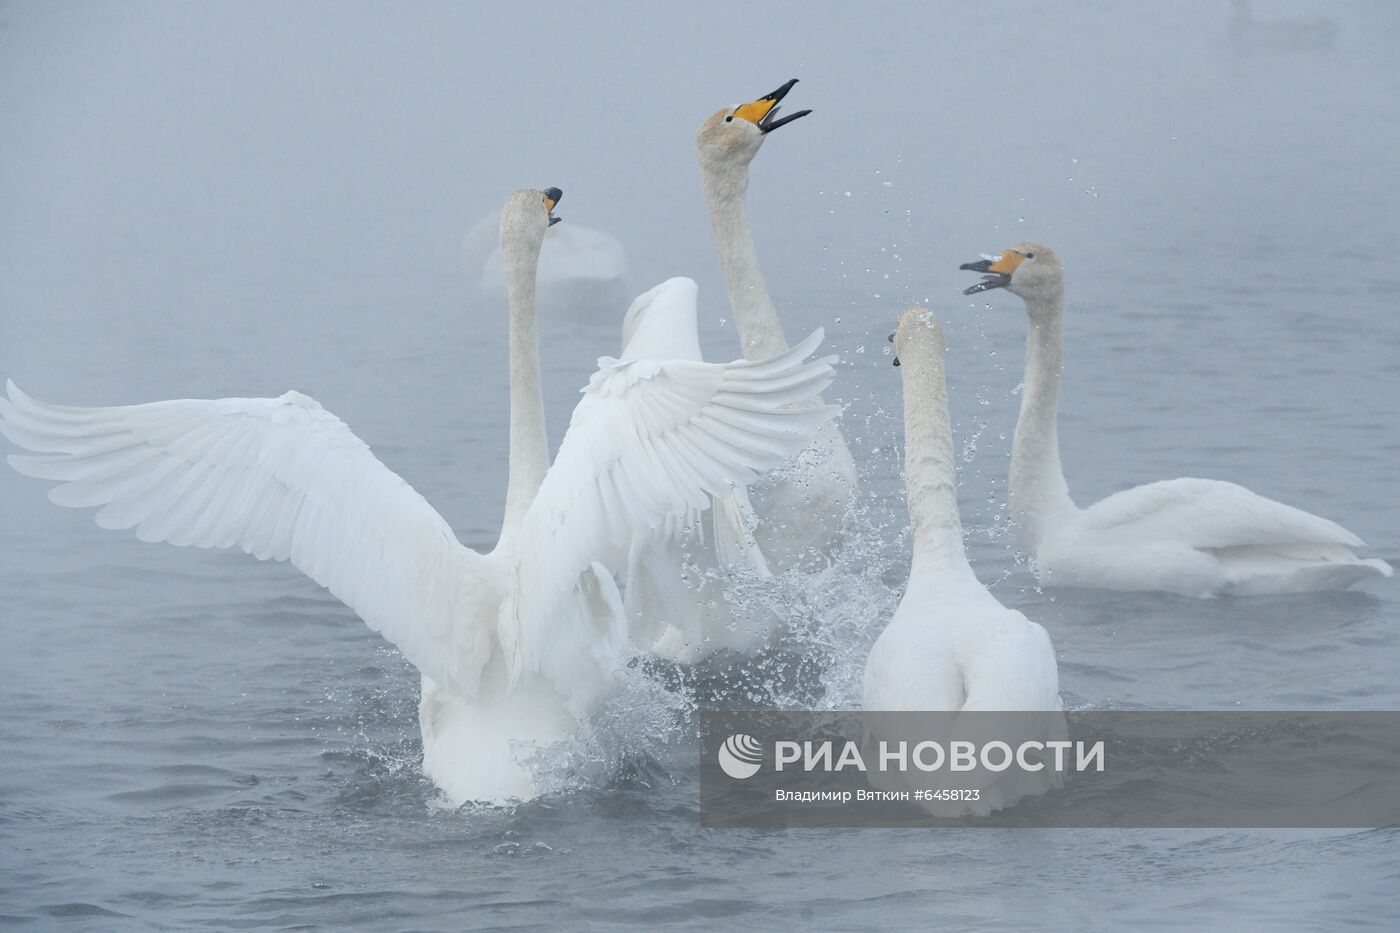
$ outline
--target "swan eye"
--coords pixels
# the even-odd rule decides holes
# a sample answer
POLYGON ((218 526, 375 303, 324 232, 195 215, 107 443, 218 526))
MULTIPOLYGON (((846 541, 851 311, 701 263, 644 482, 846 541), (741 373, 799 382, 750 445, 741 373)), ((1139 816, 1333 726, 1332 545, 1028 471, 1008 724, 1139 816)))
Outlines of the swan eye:
POLYGON ((730 115, 725 118, 725 122, 728 123, 733 121, 733 115, 730 115))
POLYGON ((1034 258, 1034 253, 1026 253, 1025 255, 1024 253, 1025 259, 1029 260, 1034 258))

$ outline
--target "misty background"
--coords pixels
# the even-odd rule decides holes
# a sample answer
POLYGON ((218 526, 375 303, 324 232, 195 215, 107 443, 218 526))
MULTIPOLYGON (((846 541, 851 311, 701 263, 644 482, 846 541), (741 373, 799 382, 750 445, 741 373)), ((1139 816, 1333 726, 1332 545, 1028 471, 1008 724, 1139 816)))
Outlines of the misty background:
MULTIPOLYGON (((1324 24, 1319 48, 1299 50, 1232 33, 1232 4, 1203 0, 1169 4, 777 4, 659 8, 649 4, 6 4, 0 8, 0 103, 5 139, 0 195, 0 372, 43 399, 106 404, 176 396, 275 395, 292 386, 315 396, 380 449, 427 396, 443 420, 406 431, 468 470, 505 440, 478 435, 502 399, 477 387, 504 387, 504 352, 451 366, 453 348, 504 346, 504 314, 475 304, 460 249, 466 232, 517 187, 562 186, 561 217, 614 235, 629 252, 631 294, 678 273, 700 280, 705 346, 712 359, 737 356, 693 157, 693 133, 708 114, 801 77, 786 106, 815 112, 770 137, 752 166, 751 212, 762 261, 790 336, 824 323, 852 373, 836 391, 860 410, 867 390, 855 348, 886 333, 904 303, 929 302, 956 332, 976 316, 957 265, 1026 238, 1054 245, 1069 269, 1068 419, 1096 373, 1168 396, 1195 345, 1255 353, 1259 318, 1296 312, 1361 326, 1346 351, 1375 394, 1396 394, 1393 258, 1400 198, 1394 166, 1400 13, 1390 4, 1256 3, 1258 20, 1324 24), (386 382, 367 368, 386 334, 448 357, 437 370, 401 368, 386 382), (1076 330, 1120 328, 1114 352, 1091 360, 1076 351, 1076 330), (1132 315, 1149 315, 1164 340, 1134 341, 1132 315), (1359 286, 1366 307, 1335 297, 1339 281, 1359 286), (1259 298, 1265 285, 1290 296, 1285 308, 1259 298), (1204 310, 1173 327, 1174 303, 1204 310)), ((1184 421, 1231 419, 1242 445, 1287 446, 1281 426, 1248 413, 1266 392, 1284 405, 1316 399, 1316 387, 1283 377, 1265 385, 1233 379, 1229 362, 1207 394, 1180 402, 1184 421)), ((558 327, 569 335, 547 364, 553 442, 597 355, 615 351, 617 330, 558 327)), ((487 531, 499 517, 495 470, 472 476, 481 504, 460 502, 461 474, 408 476, 454 522, 487 531)), ((995 334, 954 362, 999 393, 1005 378, 981 374, 990 348, 1015 364, 1021 340, 1018 303, 1002 300, 990 315, 995 334)), ((1076 462, 1109 433, 1065 442, 1071 480, 1093 468, 1076 462)), ((1139 426, 1141 413, 1125 410, 1121 427, 1139 426)))
MULTIPOLYGON (((1053 245, 1067 267, 1061 442, 1070 490, 1082 505, 1128 486, 1187 474, 1231 481, 1338 521, 1367 540, 1366 554, 1399 563, 1400 177, 1400 6, 1388 1, 1257 0, 1248 20, 1231 1, 1031 3, 84 3, 0 1, 0 374, 45 401, 84 405, 305 391, 340 417, 478 548, 494 543, 506 484, 506 310, 478 292, 462 239, 516 188, 561 186, 560 217, 613 235, 627 251, 630 295, 676 274, 699 280, 703 344, 711 360, 738 356, 694 159, 694 132, 708 115, 800 78, 783 107, 815 111, 769 136, 752 166, 749 207, 762 265, 790 340, 819 325, 842 360, 835 386, 880 540, 857 556, 884 574, 874 597, 849 565, 810 595, 864 632, 816 660, 831 683, 854 684, 907 571, 898 377, 885 341, 902 306, 926 302, 946 323, 962 510, 974 569, 1000 599, 1048 628, 1070 709, 1400 709, 1400 597, 1393 579, 1340 595, 1196 602, 1149 594, 1042 594, 1014 550, 1004 506, 1027 323, 1019 300, 1003 291, 965 299, 962 263, 1030 239, 1053 245)), ((0 468, 0 918, 101 929, 315 923, 353 929, 457 929, 470 924, 712 929, 722 924, 989 929, 1032 923, 1080 928, 1094 915, 1140 926, 1188 917, 1211 926, 1320 929, 1397 914, 1395 830, 1347 833, 1135 832, 715 833, 699 829, 691 752, 630 759, 621 778, 510 810, 441 812, 420 772, 416 672, 336 601, 286 565, 139 543, 45 500, 45 485, 0 468)), ((547 416, 555 446, 598 355, 618 352, 623 305, 612 316, 548 314, 541 321, 547 416)), ((639 708, 635 728, 654 739, 676 709, 639 708)))

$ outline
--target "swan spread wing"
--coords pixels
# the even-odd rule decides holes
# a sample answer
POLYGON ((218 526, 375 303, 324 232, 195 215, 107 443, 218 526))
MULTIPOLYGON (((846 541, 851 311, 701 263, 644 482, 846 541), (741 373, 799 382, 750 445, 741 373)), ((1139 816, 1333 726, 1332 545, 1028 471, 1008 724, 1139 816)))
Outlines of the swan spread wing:
POLYGON ((1119 536, 1132 541, 1175 541, 1197 549, 1208 549, 1289 544, 1312 544, 1354 547, 1363 545, 1360 539, 1334 522, 1256 494, 1241 486, 1223 481, 1184 478, 1153 483, 1116 493, 1086 509, 1081 515, 1082 528, 1107 536, 1119 536))
POLYGON ((597 636, 582 618, 575 590, 581 573, 597 560, 614 569, 622 565, 633 534, 656 528, 669 516, 683 517, 710 507, 711 497, 728 497, 806 446, 813 432, 837 413, 837 407, 809 405, 832 380, 832 357, 804 362, 824 336, 820 329, 792 349, 769 359, 718 364, 684 360, 602 358, 574 413, 567 434, 524 523, 514 585, 502 615, 500 636, 514 676, 538 670, 557 684, 579 681, 569 668, 599 646, 597 636))
POLYGON ((444 519, 412 487, 385 466, 346 425, 311 398, 293 391, 275 399, 172 400, 132 406, 83 408, 50 405, 30 398, 9 382, 8 399, 0 398, 0 433, 39 455, 11 455, 8 461, 22 474, 61 482, 48 495, 57 505, 98 508, 96 523, 106 529, 135 529, 138 539, 206 548, 238 547, 260 559, 287 560, 341 600, 433 680, 467 696, 474 695, 480 671, 489 655, 491 631, 485 626, 471 624, 470 600, 489 598, 488 559, 461 545, 444 519))

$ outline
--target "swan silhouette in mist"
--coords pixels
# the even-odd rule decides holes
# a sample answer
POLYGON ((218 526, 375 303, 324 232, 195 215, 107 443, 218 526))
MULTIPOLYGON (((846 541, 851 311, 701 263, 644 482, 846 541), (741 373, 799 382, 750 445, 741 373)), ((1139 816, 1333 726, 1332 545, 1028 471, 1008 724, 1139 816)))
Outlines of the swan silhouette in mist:
MULTIPOLYGON (((558 316, 562 319, 613 320, 618 308, 628 302, 626 253, 621 243, 605 232, 588 228, 572 222, 551 227, 541 249, 536 274, 536 297, 539 313, 547 318, 558 316)), ((482 217, 464 238, 462 251, 469 271, 474 276, 477 293, 484 299, 502 306, 508 299, 506 259, 499 240, 499 214, 482 217)))
POLYGON ((497 545, 484 555, 461 545, 444 519, 337 418, 297 391, 272 399, 179 400, 110 408, 67 408, 32 400, 11 383, 0 408, 0 432, 36 454, 8 458, 21 473, 60 482, 49 497, 64 507, 100 507, 95 519, 102 528, 135 529, 138 539, 204 547, 238 547, 260 559, 287 560, 336 596, 403 652, 424 676, 419 719, 424 743, 424 772, 455 802, 530 798, 540 791, 525 757, 530 748, 579 733, 610 687, 627 645, 626 621, 613 571, 621 567, 630 535, 707 506, 803 448, 835 410, 808 405, 832 379, 829 360, 804 362, 821 340, 820 330, 793 349, 767 359, 720 364, 650 358, 600 359, 551 468, 545 430, 534 300, 534 267, 560 191, 523 190, 509 197, 499 227, 508 258, 510 405, 509 474, 503 523, 497 545))
MULTIPOLYGON (((912 563, 906 587, 894 615, 871 649, 864 673, 863 702, 868 724, 879 724, 879 711, 1008 711, 1032 714, 1020 721, 1036 731, 1024 738, 1063 738, 1065 730, 1062 711, 1055 652, 1046 630, 1019 612, 1003 606, 977 579, 966 557, 956 494, 956 479, 945 375, 945 337, 932 312, 917 307, 904 310, 893 338, 903 383, 906 495, 912 527, 912 563)), ((1048 768, 1037 773, 1010 769, 982 786, 979 801, 932 809, 946 816, 965 812, 986 813, 1061 784, 1058 772, 1048 768)))
POLYGON ((1259 20, 1255 18, 1249 0, 1230 0, 1233 11, 1229 29, 1230 42, 1239 50, 1247 54, 1266 53, 1321 52, 1335 49, 1339 25, 1335 19, 1323 16, 1296 17, 1259 20))
POLYGON ((1127 489, 1081 510, 1071 499, 1058 454, 1057 403, 1061 374, 1064 269, 1053 251, 1040 243, 1021 243, 994 259, 964 264, 960 268, 985 274, 983 281, 965 290, 968 295, 1002 287, 1022 298, 1030 320, 1023 394, 1013 441, 1009 485, 1011 515, 1022 547, 1034 555, 1037 573, 1042 584, 1122 590, 1157 590, 1197 597, 1301 592, 1340 589, 1371 576, 1392 574, 1384 560, 1358 558, 1352 550, 1363 543, 1352 533, 1333 522, 1258 495, 1234 483, 1192 478, 1173 479, 1127 489))

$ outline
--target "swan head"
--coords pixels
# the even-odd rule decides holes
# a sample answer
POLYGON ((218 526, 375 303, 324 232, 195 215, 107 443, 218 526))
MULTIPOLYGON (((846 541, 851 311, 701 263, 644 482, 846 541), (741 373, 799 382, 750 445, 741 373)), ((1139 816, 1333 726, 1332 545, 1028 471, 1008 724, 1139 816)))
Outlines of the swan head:
POLYGON ((982 281, 964 290, 965 296, 1002 287, 1025 300, 1058 297, 1063 291, 1063 267, 1053 250, 1043 244, 1032 242, 1022 242, 1005 251, 997 258, 962 264, 959 269, 985 274, 982 281))
POLYGON ((894 344, 895 353, 893 366, 901 366, 901 355, 907 359, 942 358, 946 351, 946 340, 940 323, 930 309, 914 306, 902 311, 895 332, 889 335, 890 342, 894 344))
POLYGON ((726 107, 714 113, 702 125, 696 137, 697 154, 703 167, 710 169, 721 169, 732 166, 746 166, 758 152, 767 134, 812 112, 804 109, 778 119, 779 104, 797 82, 795 77, 773 92, 751 102, 726 107))
POLYGON ((510 195, 502 210, 500 225, 500 240, 504 250, 516 244, 530 246, 537 250, 542 244, 547 229, 561 219, 553 214, 554 207, 563 197, 561 189, 551 187, 543 190, 528 188, 517 191, 510 195))

